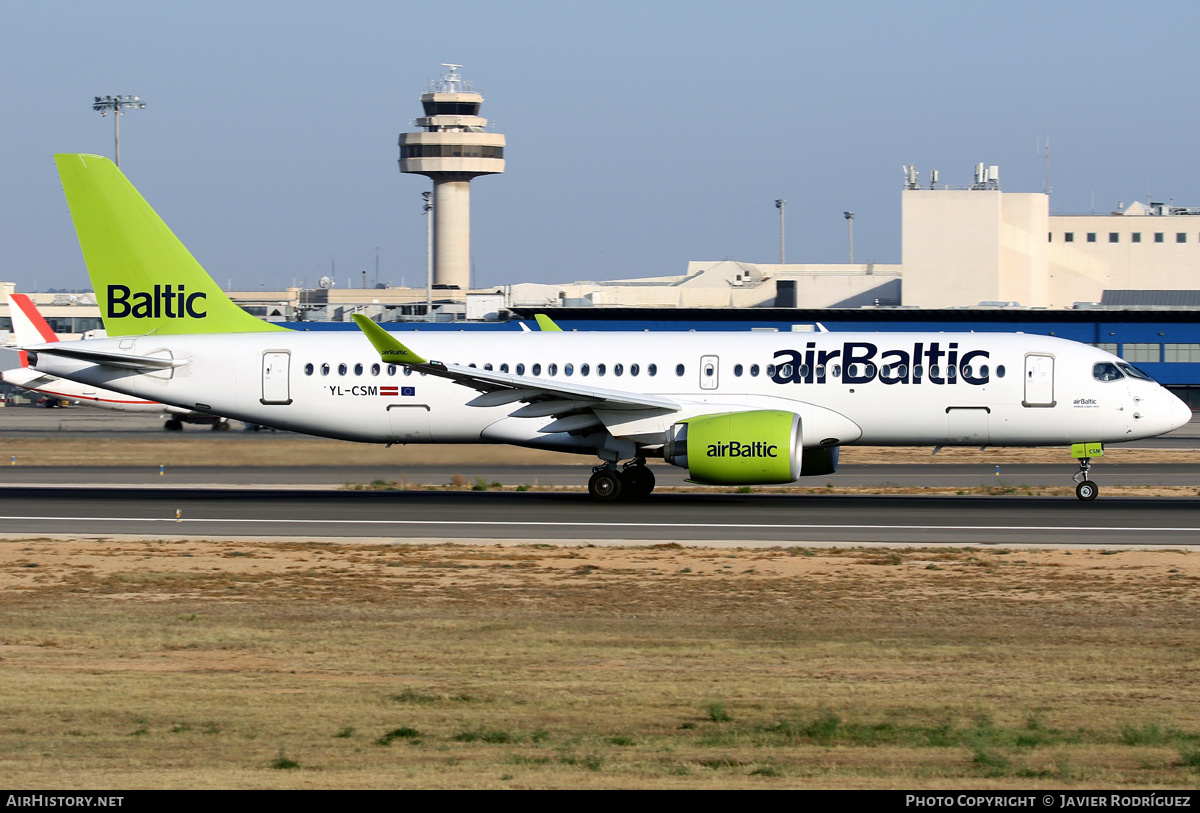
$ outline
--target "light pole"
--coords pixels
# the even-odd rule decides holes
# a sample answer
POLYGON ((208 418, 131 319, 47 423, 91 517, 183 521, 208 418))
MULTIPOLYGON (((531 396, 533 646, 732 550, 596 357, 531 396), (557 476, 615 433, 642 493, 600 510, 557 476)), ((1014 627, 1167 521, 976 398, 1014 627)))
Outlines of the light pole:
POLYGON ((845 211, 844 216, 848 223, 849 231, 849 260, 850 264, 854 264, 854 249, 853 232, 854 212, 850 211, 845 211))
POLYGON ((786 200, 776 198, 775 203, 776 207, 779 211, 780 219, 780 264, 785 264, 785 210, 786 200))
POLYGON ((106 117, 111 110, 114 116, 115 136, 115 163, 119 167, 120 162, 119 129, 120 118, 127 109, 145 109, 147 104, 136 95, 114 96, 94 97, 93 110, 100 113, 101 117, 106 117))

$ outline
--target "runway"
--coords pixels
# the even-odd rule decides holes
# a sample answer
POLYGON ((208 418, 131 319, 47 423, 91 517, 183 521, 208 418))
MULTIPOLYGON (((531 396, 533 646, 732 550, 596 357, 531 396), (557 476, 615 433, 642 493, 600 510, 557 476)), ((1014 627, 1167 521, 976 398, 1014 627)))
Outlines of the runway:
MULTIPOLYGON (((410 483, 412 487, 451 485, 456 477, 467 483, 500 484, 506 486, 558 486, 585 490, 594 460, 581 458, 567 465, 454 464, 446 465, 240 466, 108 466, 0 466, 0 485, 32 485, 82 487, 97 485, 156 487, 200 486, 222 488, 301 487, 338 489, 350 484, 368 484, 377 480, 410 483)), ((798 480, 798 486, 867 487, 938 487, 953 488, 1047 486, 1071 486, 1076 467, 1068 460, 1060 464, 1006 464, 1000 467, 981 463, 850 464, 841 466, 836 473, 798 480)), ((1104 486, 1200 486, 1200 462, 1115 464, 1100 460, 1092 466, 1092 478, 1104 486)), ((688 472, 657 462, 652 466, 659 487, 686 487, 688 472)))
POLYGON ((372 492, 278 489, 238 490, 176 487, 71 489, 26 487, 5 489, 0 498, 0 524, 5 534, 232 538, 419 540, 451 542, 482 539, 602 544, 681 544, 761 546, 865 543, 1112 546, 1153 545, 1192 546, 1200 540, 1200 499, 1117 498, 1084 504, 1072 498, 778 495, 772 494, 656 494, 644 503, 597 504, 581 493, 545 492, 372 492))
MULTIPOLYGON (((596 504, 585 495, 591 461, 581 458, 566 465, 462 465, 172 466, 0 466, 0 534, 37 535, 308 539, 540 542, 579 544, 666 543, 751 546, 890 543, 907 545, 1018 544, 1126 546, 1148 545, 1192 546, 1200 535, 1200 463, 1120 464, 1098 460, 1092 472, 1101 489, 1100 500, 1084 504, 1072 497, 734 494, 703 490, 692 493, 656 493, 644 503, 596 504), (1106 497, 1106 486, 1197 486, 1197 498, 1106 497), (427 491, 425 486, 446 486, 456 481, 471 486, 560 486, 569 491, 427 491), (351 491, 345 485, 379 480, 403 483, 401 491, 351 491)), ((910 463, 842 466, 836 474, 801 480, 798 485, 849 487, 1071 486, 1072 463, 1056 464, 1007 463, 1001 467, 977 463, 910 463)), ((112 416, 92 410, 3 410, 7 435, 42 437, 63 432, 107 438, 135 437, 156 426, 154 416, 112 416)), ((1136 445, 1193 450, 1200 444, 1200 424, 1195 422, 1168 437, 1136 445)), ((653 466, 660 487, 685 485, 685 471, 659 464, 653 466)), ((201 443, 208 430, 195 430, 195 440, 201 443)))

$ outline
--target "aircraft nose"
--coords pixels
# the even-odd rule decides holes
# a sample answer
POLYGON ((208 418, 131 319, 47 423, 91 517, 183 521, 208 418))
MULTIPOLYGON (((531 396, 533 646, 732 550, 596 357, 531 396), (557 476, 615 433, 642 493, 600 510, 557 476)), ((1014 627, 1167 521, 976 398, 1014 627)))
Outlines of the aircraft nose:
POLYGON ((1181 428, 1191 421, 1192 417, 1192 410, 1185 402, 1172 394, 1169 414, 1170 418, 1171 431, 1181 428))

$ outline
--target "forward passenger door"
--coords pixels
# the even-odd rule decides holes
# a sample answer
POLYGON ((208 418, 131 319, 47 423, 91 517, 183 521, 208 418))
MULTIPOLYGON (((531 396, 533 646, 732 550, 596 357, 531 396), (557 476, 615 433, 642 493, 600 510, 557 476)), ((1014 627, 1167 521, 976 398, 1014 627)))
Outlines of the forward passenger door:
POLYGON ((1053 355, 1037 354, 1028 354, 1025 358, 1025 377, 1024 381, 1025 393, 1023 407, 1055 407, 1054 390, 1054 359, 1053 355))

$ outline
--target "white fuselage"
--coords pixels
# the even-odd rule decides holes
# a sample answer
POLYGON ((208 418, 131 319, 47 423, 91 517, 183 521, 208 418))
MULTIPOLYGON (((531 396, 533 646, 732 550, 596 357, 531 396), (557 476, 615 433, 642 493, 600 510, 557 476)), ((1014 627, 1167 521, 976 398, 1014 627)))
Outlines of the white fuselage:
MULTIPOLYGON (((604 333, 549 332, 440 333, 396 332, 414 352, 432 360, 517 374, 535 386, 562 383, 669 397, 683 407, 676 412, 645 410, 623 422, 608 416, 606 430, 650 448, 657 434, 682 418, 725 411, 784 409, 802 414, 805 446, 833 439, 837 445, 1060 445, 1083 441, 1118 442, 1160 435, 1188 422, 1191 410, 1158 383, 1128 376, 1102 381, 1094 372, 1096 364, 1123 364, 1120 359, 1088 345, 1036 335, 983 333, 604 333)), ((140 398, 309 434, 373 443, 467 443, 487 441, 591 452, 595 445, 564 432, 540 433, 555 417, 511 417, 523 405, 469 406, 480 392, 455 382, 385 364, 360 332, 282 332, 110 338, 88 342, 86 346, 128 355, 167 357, 183 363, 173 369, 137 373, 43 353, 36 369, 140 398)))

